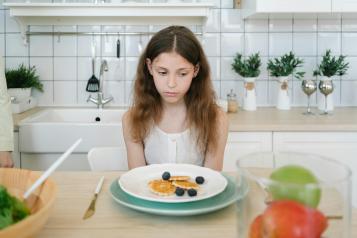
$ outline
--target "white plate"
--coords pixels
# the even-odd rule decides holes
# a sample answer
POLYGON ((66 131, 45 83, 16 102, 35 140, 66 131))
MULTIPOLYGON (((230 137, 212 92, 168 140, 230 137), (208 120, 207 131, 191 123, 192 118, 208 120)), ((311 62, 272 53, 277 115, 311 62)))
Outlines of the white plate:
POLYGON ((227 179, 220 173, 211 169, 194 165, 186 164, 155 164, 142 167, 139 167, 129 171, 121 176, 118 182, 122 190, 130 195, 144 200, 160 202, 173 203, 192 202, 212 197, 222 192, 227 187, 227 179), (200 187, 197 192, 197 196, 192 197, 188 196, 187 191, 181 198, 175 194, 168 196, 162 196, 152 193, 148 186, 148 182, 155 179, 161 179, 162 174, 166 171, 170 172, 171 176, 190 176, 192 181, 194 182, 197 176, 203 176, 205 180, 203 184, 199 185, 200 187))

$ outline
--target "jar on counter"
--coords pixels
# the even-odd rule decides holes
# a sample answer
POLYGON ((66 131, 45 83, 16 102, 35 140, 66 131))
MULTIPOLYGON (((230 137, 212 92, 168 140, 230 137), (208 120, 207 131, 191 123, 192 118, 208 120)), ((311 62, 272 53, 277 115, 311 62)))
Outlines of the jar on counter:
POLYGON ((228 108, 228 112, 230 113, 234 113, 238 112, 238 105, 237 96, 234 92, 232 88, 229 94, 227 94, 228 108))

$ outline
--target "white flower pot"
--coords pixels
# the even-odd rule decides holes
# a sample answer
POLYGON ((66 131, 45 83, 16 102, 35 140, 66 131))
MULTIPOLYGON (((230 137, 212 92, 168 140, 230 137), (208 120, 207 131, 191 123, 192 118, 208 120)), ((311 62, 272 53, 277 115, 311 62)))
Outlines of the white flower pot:
POLYGON ((9 96, 11 97, 15 97, 17 101, 22 101, 22 100, 30 97, 31 95, 31 89, 33 88, 9 88, 8 91, 9 96))
MULTIPOLYGON (((327 97, 319 91, 318 105, 318 109, 321 111, 325 111, 325 100, 327 100, 327 111, 331 111, 330 112, 334 110, 333 93, 332 91, 327 97)), ((320 79, 322 80, 320 81, 331 81, 332 83, 332 79, 328 77, 324 77, 320 79)))
POLYGON ((282 110, 290 110, 290 100, 288 92, 288 81, 290 76, 281 76, 283 77, 278 77, 279 88, 278 91, 277 108, 277 109, 282 110))
POLYGON ((256 109, 256 97, 255 82, 256 78, 254 77, 250 77, 252 78, 244 78, 245 84, 245 94, 243 100, 243 109, 249 111, 255 111, 256 109), (252 85, 253 83, 254 87, 253 88, 246 85, 252 85))

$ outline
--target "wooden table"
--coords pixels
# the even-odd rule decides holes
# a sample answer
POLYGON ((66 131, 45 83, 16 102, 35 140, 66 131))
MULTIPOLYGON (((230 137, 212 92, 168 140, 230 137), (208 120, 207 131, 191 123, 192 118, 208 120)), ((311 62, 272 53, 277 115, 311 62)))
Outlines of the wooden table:
MULTIPOLYGON (((120 176, 121 172, 56 172, 52 177, 58 186, 58 194, 54 208, 48 221, 44 228, 38 236, 41 238, 66 238, 70 237, 83 238, 140 237, 151 238, 149 237, 182 238, 200 237, 211 238, 224 237, 230 238, 237 237, 236 226, 237 221, 235 205, 228 206, 227 208, 209 214, 187 217, 171 217, 147 214, 130 209, 116 203, 111 197, 109 191, 109 187, 112 181, 120 176), (83 221, 82 217, 91 200, 96 185, 102 175, 105 175, 105 181, 97 202, 96 213, 89 219, 83 221)), ((357 209, 353 209, 353 233, 352 237, 357 237, 357 209)))

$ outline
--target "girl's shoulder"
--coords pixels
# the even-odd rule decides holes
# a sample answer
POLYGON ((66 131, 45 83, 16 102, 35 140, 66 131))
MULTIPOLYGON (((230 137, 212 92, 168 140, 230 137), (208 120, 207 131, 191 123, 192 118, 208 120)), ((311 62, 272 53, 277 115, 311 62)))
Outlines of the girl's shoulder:
POLYGON ((133 110, 129 109, 123 114, 122 118, 122 122, 123 126, 129 126, 131 121, 131 115, 132 111, 133 110))
POLYGON ((226 112, 222 110, 222 108, 218 106, 216 107, 217 113, 217 118, 220 120, 228 120, 228 117, 226 112))
POLYGON ((219 126, 219 127, 223 128, 228 127, 228 117, 226 112, 224 111, 219 107, 217 107, 217 120, 216 118, 217 123, 219 126))
POLYGON ((130 115, 130 110, 129 110, 125 112, 122 117, 122 121, 123 123, 128 122, 130 115))

